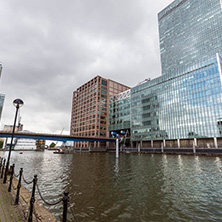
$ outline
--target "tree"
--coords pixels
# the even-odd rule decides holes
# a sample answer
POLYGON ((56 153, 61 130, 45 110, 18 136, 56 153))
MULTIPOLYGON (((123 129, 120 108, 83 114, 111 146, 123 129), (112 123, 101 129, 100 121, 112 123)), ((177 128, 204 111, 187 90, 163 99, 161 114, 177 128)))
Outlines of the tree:
POLYGON ((3 145, 3 141, 0 141, 0 149, 2 149, 3 145))
POLYGON ((50 148, 56 147, 54 146, 57 145, 53 142, 50 144, 50 148))

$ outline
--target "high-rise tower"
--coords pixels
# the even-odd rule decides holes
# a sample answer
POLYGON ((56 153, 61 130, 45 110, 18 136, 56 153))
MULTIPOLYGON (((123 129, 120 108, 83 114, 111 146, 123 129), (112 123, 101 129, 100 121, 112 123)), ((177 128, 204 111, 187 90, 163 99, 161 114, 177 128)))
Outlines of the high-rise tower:
POLYGON ((186 71, 186 67, 192 65, 197 62, 210 59, 215 57, 216 53, 220 53, 222 50, 222 15, 221 0, 175 0, 158 14, 159 28, 159 34, 160 48, 162 71, 162 75, 169 74, 174 75, 182 70, 182 72, 186 71))

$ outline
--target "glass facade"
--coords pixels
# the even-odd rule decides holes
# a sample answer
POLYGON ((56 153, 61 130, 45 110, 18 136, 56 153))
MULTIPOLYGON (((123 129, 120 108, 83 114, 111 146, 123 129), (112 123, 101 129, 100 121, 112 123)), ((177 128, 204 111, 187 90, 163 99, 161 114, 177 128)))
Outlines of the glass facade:
POLYGON ((2 64, 0 64, 0 78, 1 76, 2 68, 2 64))
POLYGON ((4 94, 0 94, 0 121, 1 119, 1 118, 3 107, 5 96, 4 94))
POLYGON ((124 92, 110 98, 109 101, 109 131, 116 131, 125 130, 130 128, 130 90, 128 90, 124 92))
POLYGON ((158 14, 160 39, 160 48, 162 68, 162 76, 138 85, 134 87, 130 90, 130 97, 126 100, 113 98, 109 106, 109 131, 122 130, 125 116, 128 124, 130 122, 131 141, 169 140, 193 138, 222 137, 222 76, 221 67, 222 61, 220 55, 222 51, 222 9, 220 0, 176 0, 158 14), (124 116, 124 107, 128 107, 125 109, 130 109, 129 115, 124 116), (130 101, 130 106, 125 105, 130 101))
POLYGON ((159 26, 159 34, 160 48, 162 71, 162 75, 168 74, 172 73, 172 74, 188 72, 186 68, 193 65, 196 61, 200 59, 203 61, 214 58, 216 53, 220 53, 222 50, 222 17, 221 0, 175 0, 158 14, 159 26))
POLYGON ((216 137, 221 136, 222 110, 222 97, 221 74, 221 60, 218 54, 216 58, 195 65, 193 70, 176 76, 171 75, 162 76, 131 89, 131 141, 141 141, 157 139, 171 139, 207 137, 216 137))

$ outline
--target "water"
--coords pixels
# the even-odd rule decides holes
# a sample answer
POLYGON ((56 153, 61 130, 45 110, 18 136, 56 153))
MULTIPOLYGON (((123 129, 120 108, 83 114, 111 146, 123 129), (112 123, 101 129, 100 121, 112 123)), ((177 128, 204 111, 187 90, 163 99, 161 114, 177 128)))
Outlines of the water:
MULTIPOLYGON (((43 152, 23 152, 23 155, 18 152, 12 152, 11 163, 16 163, 16 175, 20 167, 24 167, 24 176, 27 181, 31 181, 34 174, 38 175, 38 183, 43 196, 49 201, 54 202, 63 196, 63 192, 67 189, 70 193, 70 211, 75 213, 76 219, 72 218, 72 213, 69 214, 70 221, 88 221, 92 222, 97 221, 101 222, 120 221, 164 222, 193 221, 222 221, 222 157, 198 156, 166 155, 136 154, 121 154, 118 161, 115 157, 115 153, 81 153, 62 155, 53 154, 51 150, 43 152)), ((48 208, 59 218, 62 212, 62 204, 48 208)), ((0 156, 8 156, 7 152, 0 152, 0 156)))

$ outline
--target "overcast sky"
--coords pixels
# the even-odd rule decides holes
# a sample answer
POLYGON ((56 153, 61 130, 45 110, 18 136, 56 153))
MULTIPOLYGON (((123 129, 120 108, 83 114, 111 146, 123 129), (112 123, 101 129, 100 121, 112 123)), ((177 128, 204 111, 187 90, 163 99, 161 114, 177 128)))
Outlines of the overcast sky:
POLYGON ((161 74, 160 63, 158 25, 157 14, 173 0, 65 0, 40 0, 36 1, 24 0, 1 0, 0 7, 0 62, 4 65, 0 82, 0 93, 6 94, 1 123, 1 125, 13 123, 15 111, 12 101, 17 98, 21 98, 25 103, 20 112, 24 129, 36 132, 60 133, 63 127, 65 135, 69 133, 71 114, 72 92, 81 85, 98 75, 111 79, 132 87, 147 78, 154 78, 161 74))

